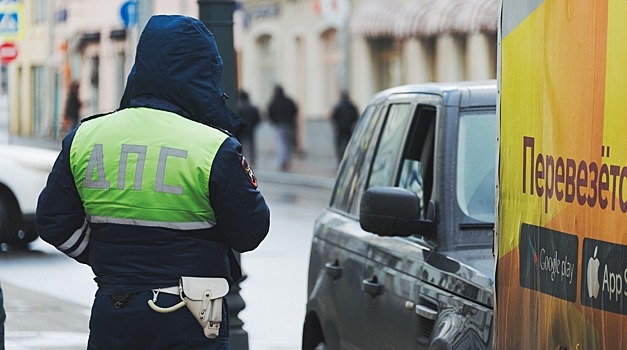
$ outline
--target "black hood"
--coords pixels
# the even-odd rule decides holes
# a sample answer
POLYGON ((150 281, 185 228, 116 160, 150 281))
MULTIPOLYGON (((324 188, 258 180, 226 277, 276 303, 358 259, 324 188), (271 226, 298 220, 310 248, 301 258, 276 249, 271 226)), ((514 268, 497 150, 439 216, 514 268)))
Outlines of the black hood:
POLYGON ((225 130, 236 136, 240 134, 246 122, 227 107, 221 86, 223 63, 212 33, 197 19, 179 15, 157 15, 151 17, 141 35, 138 43, 135 62, 128 77, 126 86, 119 109, 131 107, 146 107, 169 111, 198 122, 225 130))

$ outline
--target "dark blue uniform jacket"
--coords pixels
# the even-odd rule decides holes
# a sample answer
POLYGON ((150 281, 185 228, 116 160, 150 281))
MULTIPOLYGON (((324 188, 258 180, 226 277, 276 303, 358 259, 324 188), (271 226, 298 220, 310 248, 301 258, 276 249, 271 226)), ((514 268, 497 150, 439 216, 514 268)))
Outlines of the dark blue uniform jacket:
MULTIPOLYGON (((96 277, 100 294, 111 295, 176 285, 179 276, 225 277, 232 282, 240 277, 241 273, 231 251, 245 252, 256 248, 267 235, 269 228, 269 209, 250 172, 244 170, 240 143, 232 135, 223 143, 214 160, 210 176, 210 203, 216 214, 217 225, 209 229, 195 230, 183 230, 114 224, 86 224, 82 203, 75 185, 69 162, 75 131, 68 134, 63 141, 61 151, 39 199, 36 218, 37 227, 40 237, 79 262, 90 265, 96 277)), ((212 34, 197 20, 182 16, 152 16, 139 40, 135 63, 129 75, 120 108, 146 107, 173 112, 183 117, 236 134, 243 128, 245 122, 227 108, 221 89, 222 61, 212 34)), ((137 130, 137 139, 141 140, 141 130, 137 130)))

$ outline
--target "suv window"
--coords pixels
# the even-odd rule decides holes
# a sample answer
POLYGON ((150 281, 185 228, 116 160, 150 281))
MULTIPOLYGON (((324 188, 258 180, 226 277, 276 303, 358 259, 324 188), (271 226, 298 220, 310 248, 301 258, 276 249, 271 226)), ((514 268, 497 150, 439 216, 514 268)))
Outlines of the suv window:
POLYGON ((390 105, 389 110, 374 159, 368 187, 383 186, 397 186, 411 190, 419 197, 421 205, 420 218, 426 217, 426 209, 430 199, 433 182, 433 156, 436 110, 435 106, 421 105, 415 106, 409 103, 399 103, 390 105))
POLYGON ((398 186, 413 191, 417 195, 420 200, 421 206, 421 218, 425 218, 427 206, 431 197, 431 193, 433 185, 433 161, 435 130, 436 108, 432 106, 419 105, 417 109, 416 114, 404 152, 401 172, 399 176, 398 186))
POLYGON ((413 106, 407 102, 402 104, 394 104, 390 106, 388 114, 378 146, 377 152, 374 159, 368 187, 383 186, 389 186, 394 185, 398 161, 400 158, 406 133, 412 116, 411 110, 413 106))
POLYGON ((488 157, 484 155, 496 154, 496 127, 494 111, 460 112, 457 158, 457 198, 460 209, 467 215, 475 219, 486 222, 494 222, 495 157, 488 157))
POLYGON ((344 157, 346 159, 339 170, 335 188, 332 197, 330 206, 334 209, 350 213, 354 215, 358 215, 359 205, 369 170, 369 167, 375 147, 370 146, 377 139, 378 135, 379 126, 383 112, 383 108, 379 107, 369 106, 364 112, 350 142, 347 146, 346 153, 344 157))

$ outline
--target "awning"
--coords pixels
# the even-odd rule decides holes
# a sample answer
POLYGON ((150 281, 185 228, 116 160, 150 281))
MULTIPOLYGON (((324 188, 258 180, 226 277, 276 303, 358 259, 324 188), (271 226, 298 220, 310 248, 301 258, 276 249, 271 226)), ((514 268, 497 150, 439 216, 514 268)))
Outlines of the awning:
POLYGON ((499 0, 474 0, 470 1, 464 2, 464 6, 460 7, 453 25, 451 29, 452 32, 465 33, 475 32, 496 33, 497 31, 497 24, 499 16, 499 0))
POLYGON ((446 33, 462 33, 481 32, 496 33, 499 8, 499 0, 408 0, 404 2, 399 1, 368 0, 358 6, 351 19, 350 26, 352 34, 368 37, 393 37, 397 38, 418 37, 428 37, 446 33))
POLYGON ((401 37, 425 37, 434 36, 447 31, 452 27, 456 18, 456 12, 461 5, 466 2, 472 2, 469 0, 414 0, 405 6, 397 21, 396 32, 396 36, 401 37))
POLYGON ((351 34, 370 38, 381 37, 388 37, 395 36, 395 24, 404 5, 400 0, 368 0, 357 7, 351 17, 350 24, 350 30, 351 34))

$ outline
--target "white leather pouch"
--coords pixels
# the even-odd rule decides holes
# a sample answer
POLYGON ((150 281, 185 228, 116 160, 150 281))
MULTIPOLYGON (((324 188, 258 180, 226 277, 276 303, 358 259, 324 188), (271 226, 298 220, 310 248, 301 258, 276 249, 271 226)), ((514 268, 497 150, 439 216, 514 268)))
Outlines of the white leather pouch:
POLYGON ((229 292, 229 286, 227 280, 223 278, 181 277, 179 281, 179 286, 156 289, 153 290, 153 299, 148 301, 148 304, 153 311, 160 313, 169 313, 178 310, 185 305, 200 324, 206 337, 212 339, 216 338, 219 333, 220 325, 222 321, 222 305, 223 297, 229 292), (182 301, 170 307, 161 307, 156 304, 158 295, 161 292, 171 294, 179 295, 182 301))
POLYGON ((222 302, 229 290, 228 282, 223 278, 182 277, 181 278, 181 284, 183 293, 182 297, 185 302, 187 307, 200 324, 206 337, 212 339, 218 336, 220 325, 222 321, 222 302))

